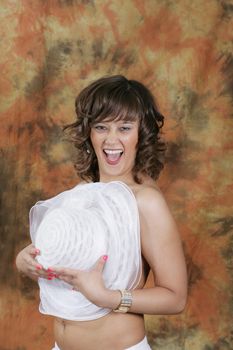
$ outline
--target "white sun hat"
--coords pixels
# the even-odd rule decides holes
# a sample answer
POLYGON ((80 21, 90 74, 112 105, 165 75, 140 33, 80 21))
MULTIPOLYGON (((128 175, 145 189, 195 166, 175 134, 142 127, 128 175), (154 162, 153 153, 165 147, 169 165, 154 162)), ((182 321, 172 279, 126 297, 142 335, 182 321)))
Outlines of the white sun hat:
MULTIPOLYGON (((113 290, 120 289, 136 289, 141 276, 141 260, 140 229, 138 209, 135 197, 130 188, 122 182, 114 181, 107 183, 98 183, 81 184, 50 199, 38 202, 30 209, 30 231, 32 242, 41 252, 37 259, 45 268, 59 266, 87 270, 92 268, 101 255, 108 255, 108 259, 104 267, 103 276, 106 287, 113 290)), ((110 309, 100 308, 89 301, 79 292, 72 290, 72 286, 58 279, 50 280, 39 278, 40 294, 40 312, 70 320, 82 321, 96 319, 105 315, 111 311, 110 309)))

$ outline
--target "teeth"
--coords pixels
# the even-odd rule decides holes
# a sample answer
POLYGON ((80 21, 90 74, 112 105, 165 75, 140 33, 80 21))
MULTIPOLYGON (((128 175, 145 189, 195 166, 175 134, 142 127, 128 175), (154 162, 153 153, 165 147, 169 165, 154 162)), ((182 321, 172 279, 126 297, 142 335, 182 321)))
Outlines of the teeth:
POLYGON ((104 152, 108 154, 118 154, 124 152, 121 150, 110 150, 104 149, 104 152))

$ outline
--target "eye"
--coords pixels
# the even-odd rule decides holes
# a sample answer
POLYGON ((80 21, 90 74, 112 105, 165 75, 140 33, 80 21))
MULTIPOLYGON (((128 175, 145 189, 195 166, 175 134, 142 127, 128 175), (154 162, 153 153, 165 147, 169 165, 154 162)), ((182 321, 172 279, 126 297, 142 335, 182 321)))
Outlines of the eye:
POLYGON ((120 131, 126 132, 132 129, 131 128, 130 126, 121 126, 120 129, 120 131))
POLYGON ((97 124, 93 126, 94 129, 98 131, 105 131, 106 130, 106 126, 105 126, 101 124, 97 124))

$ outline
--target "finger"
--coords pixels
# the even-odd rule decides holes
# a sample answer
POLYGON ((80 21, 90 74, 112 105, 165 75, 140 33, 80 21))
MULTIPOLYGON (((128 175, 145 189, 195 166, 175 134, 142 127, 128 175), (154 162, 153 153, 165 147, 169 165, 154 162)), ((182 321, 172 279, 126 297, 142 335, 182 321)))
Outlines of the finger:
POLYGON ((33 248, 31 252, 31 255, 35 256, 34 257, 41 254, 41 251, 37 248, 33 248))
POLYGON ((67 283, 72 285, 73 279, 73 277, 65 275, 57 275, 57 277, 58 279, 63 281, 67 283))
POLYGON ((53 276, 46 276, 45 278, 48 280, 53 280, 57 277, 53 276))
POLYGON ((37 271, 37 273, 38 277, 47 279, 51 280, 57 278, 57 275, 53 273, 48 273, 48 272, 44 270, 39 270, 41 271, 37 271))
POLYGON ((35 269, 30 271, 35 274, 38 277, 42 278, 49 279, 49 280, 54 279, 58 277, 55 273, 49 272, 48 273, 45 269, 41 268, 43 269, 35 269))
POLYGON ((37 262, 32 259, 28 258, 27 259, 26 258, 24 262, 25 264, 26 267, 27 265, 27 269, 31 272, 39 271, 40 270, 39 265, 37 267, 37 262))
POLYGON ((40 249, 36 248, 35 249, 34 254, 36 255, 40 255, 41 253, 40 249))
POLYGON ((33 266, 28 266, 28 272, 31 273, 36 274, 38 277, 40 275, 40 271, 38 270, 33 266))
POLYGON ((28 251, 29 254, 33 256, 40 255, 40 250, 37 248, 32 244, 27 247, 28 251))
POLYGON ((56 273, 52 271, 50 270, 52 269, 45 269, 41 264, 37 263, 33 268, 36 272, 39 277, 41 277, 49 279, 53 279, 58 277, 56 273))
POLYGON ((26 259, 26 263, 30 266, 28 267, 34 270, 39 271, 40 271, 44 270, 45 272, 45 270, 42 265, 38 263, 35 259, 31 258, 27 258, 29 259, 26 259))
POLYGON ((50 274, 50 278, 52 273, 56 278, 58 278, 60 280, 70 284, 72 284, 72 283, 74 279, 76 275, 77 277, 77 271, 75 270, 66 269, 62 268, 49 268, 47 271, 49 270, 51 272, 47 272, 50 274))
POLYGON ((54 267, 50 267, 49 266, 48 271, 53 272, 59 275, 63 275, 68 277, 72 277, 76 275, 78 272, 78 270, 67 268, 54 267))
POLYGON ((100 272, 102 272, 105 264, 108 258, 108 255, 104 255, 102 256, 98 259, 96 264, 95 265, 94 269, 100 272))
POLYGON ((35 266, 36 270, 41 271, 39 270, 43 270, 43 266, 41 264, 37 263, 35 266))
POLYGON ((25 259, 25 261, 28 266, 28 270, 32 273, 32 272, 34 273, 35 272, 37 276, 41 277, 39 276, 43 275, 41 276, 47 275, 46 271, 41 264, 38 263, 35 259, 29 258, 27 259, 25 259))

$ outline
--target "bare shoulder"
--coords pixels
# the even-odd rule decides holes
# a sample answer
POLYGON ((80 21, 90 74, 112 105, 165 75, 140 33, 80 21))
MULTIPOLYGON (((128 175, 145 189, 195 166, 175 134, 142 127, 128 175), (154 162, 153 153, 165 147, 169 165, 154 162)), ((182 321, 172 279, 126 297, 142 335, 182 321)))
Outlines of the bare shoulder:
POLYGON ((159 187, 154 184, 147 183, 138 186, 134 191, 139 213, 141 230, 141 237, 146 239, 150 238, 148 242, 152 239, 161 237, 162 240, 166 239, 170 240, 174 238, 177 239, 178 235, 177 227, 175 221, 165 198, 162 192, 159 187))
POLYGON ((166 206, 167 207, 166 201, 163 194, 157 185, 155 184, 150 185, 146 184, 147 185, 142 185, 135 189, 134 194, 135 192, 135 197, 137 202, 139 211, 143 213, 148 211, 150 212, 153 210, 157 209, 162 206, 162 207, 166 206))

